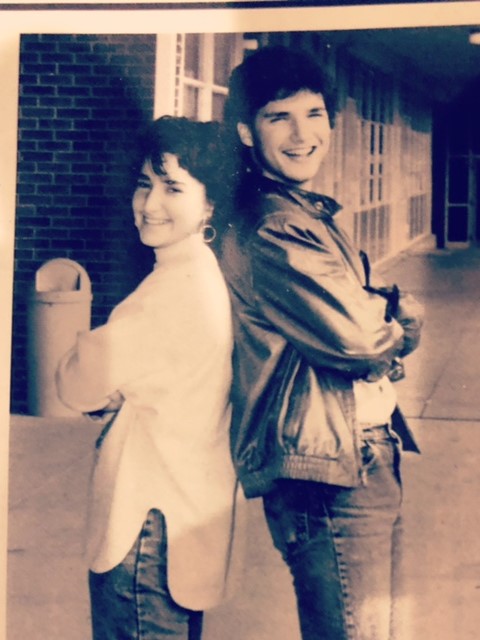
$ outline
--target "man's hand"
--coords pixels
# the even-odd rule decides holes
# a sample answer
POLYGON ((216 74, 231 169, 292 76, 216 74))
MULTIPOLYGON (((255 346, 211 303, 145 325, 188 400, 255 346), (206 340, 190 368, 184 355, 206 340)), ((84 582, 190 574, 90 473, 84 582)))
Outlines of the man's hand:
POLYGON ((423 324, 424 312, 422 305, 417 302, 409 293, 400 293, 398 308, 395 318, 400 324, 404 331, 404 344, 400 355, 403 357, 414 351, 418 346, 420 339, 421 329, 423 324))

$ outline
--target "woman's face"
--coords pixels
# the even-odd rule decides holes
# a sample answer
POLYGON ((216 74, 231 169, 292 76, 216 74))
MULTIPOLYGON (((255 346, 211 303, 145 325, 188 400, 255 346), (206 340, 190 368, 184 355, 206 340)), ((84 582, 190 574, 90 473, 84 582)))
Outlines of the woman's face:
POLYGON ((176 244, 189 236, 201 232, 202 223, 212 216, 212 207, 207 200, 205 186, 179 165, 177 157, 169 153, 165 153, 163 165, 164 175, 157 175, 153 170, 149 161, 145 162, 138 178, 132 201, 135 225, 138 229, 141 241, 145 245, 154 248, 163 248, 176 244))

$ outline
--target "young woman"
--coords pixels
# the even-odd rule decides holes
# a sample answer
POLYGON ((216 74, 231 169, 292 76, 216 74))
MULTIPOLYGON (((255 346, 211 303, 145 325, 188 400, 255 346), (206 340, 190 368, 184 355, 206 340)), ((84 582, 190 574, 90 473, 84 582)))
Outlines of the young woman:
POLYGON ((57 374, 58 394, 67 405, 82 412, 111 411, 115 414, 100 436, 91 492, 87 549, 90 571, 93 640, 121 640, 171 638, 184 640, 200 638, 202 611, 217 604, 224 597, 231 559, 236 483, 229 451, 229 439, 232 336, 229 296, 215 257, 205 241, 212 236, 211 218, 218 185, 218 154, 215 125, 166 116, 153 122, 141 139, 137 176, 132 203, 134 221, 142 243, 154 249, 155 268, 113 312, 105 325, 79 335, 76 346, 62 358, 57 374))

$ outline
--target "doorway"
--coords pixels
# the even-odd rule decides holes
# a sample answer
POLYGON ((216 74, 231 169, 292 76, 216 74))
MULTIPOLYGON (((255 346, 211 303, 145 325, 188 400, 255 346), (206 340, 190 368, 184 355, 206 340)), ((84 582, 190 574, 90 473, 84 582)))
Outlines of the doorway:
MULTIPOLYGON (((435 185, 441 195, 437 210, 437 234, 439 246, 466 246, 480 241, 480 122, 478 117, 479 101, 478 95, 479 81, 457 99, 455 103, 443 110, 441 127, 444 164, 445 169, 442 182, 435 185)), ((433 176, 437 175, 434 166, 433 176)))

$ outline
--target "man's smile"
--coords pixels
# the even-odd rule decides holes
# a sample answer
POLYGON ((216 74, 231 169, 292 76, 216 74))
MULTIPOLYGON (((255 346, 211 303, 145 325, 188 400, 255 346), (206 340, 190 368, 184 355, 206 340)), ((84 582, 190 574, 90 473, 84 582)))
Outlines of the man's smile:
POLYGON ((307 158, 311 157, 314 152, 316 151, 317 147, 315 146, 309 146, 307 147, 299 147, 292 149, 287 149, 283 152, 287 157, 292 158, 307 158))

